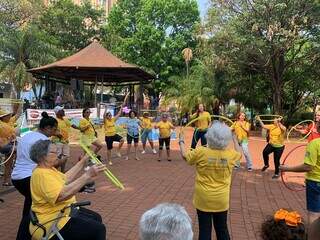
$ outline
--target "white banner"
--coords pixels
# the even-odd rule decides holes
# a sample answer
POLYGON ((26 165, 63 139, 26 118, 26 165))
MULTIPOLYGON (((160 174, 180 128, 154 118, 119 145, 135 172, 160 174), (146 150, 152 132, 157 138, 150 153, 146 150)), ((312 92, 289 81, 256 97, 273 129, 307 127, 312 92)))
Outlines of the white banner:
MULTIPOLYGON (((41 114, 44 110, 45 111, 47 112, 49 116, 55 117, 55 114, 53 109, 27 109, 27 120, 30 121, 34 122, 35 121, 40 121, 42 117, 41 114)), ((68 119, 74 119, 74 118, 78 119, 82 118, 82 113, 83 109, 65 109, 65 114, 68 119)), ((90 118, 94 118, 93 119, 97 118, 97 108, 90 108, 91 113, 90 118)), ((103 113, 101 113, 101 116, 103 116, 103 113)))

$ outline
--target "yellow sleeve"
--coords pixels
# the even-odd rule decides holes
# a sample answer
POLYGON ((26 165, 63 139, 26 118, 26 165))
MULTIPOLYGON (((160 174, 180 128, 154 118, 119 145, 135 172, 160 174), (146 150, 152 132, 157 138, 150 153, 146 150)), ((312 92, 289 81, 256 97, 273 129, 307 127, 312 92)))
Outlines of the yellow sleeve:
POLYGON ((317 164, 318 152, 317 141, 311 141, 307 146, 307 147, 304 160, 304 164, 310 165, 311 166, 315 166, 317 164))
POLYGON ((231 126, 230 129, 233 130, 235 129, 236 123, 235 121, 231 126))
POLYGON ((271 129, 273 125, 271 124, 267 124, 269 125, 264 125, 266 129, 270 130, 271 129))
POLYGON ((66 126, 69 128, 70 126, 71 128, 71 122, 67 119, 65 119, 66 126))
POLYGON ((39 184, 39 188, 41 193, 44 198, 49 204, 53 206, 55 205, 57 200, 64 185, 61 184, 61 182, 57 181, 57 175, 49 174, 45 173, 47 174, 41 174, 38 176, 39 178, 37 182, 39 184))
POLYGON ((231 155, 233 155, 230 162, 231 166, 235 166, 235 163, 239 160, 240 160, 242 156, 241 153, 234 150, 233 149, 233 154, 231 155))
POLYGON ((197 149, 191 149, 187 151, 186 156, 186 160, 189 165, 193 165, 197 163, 197 161, 199 158, 199 149, 195 148, 197 149))
POLYGON ((210 124, 211 122, 211 117, 210 113, 207 112, 208 123, 210 124))
POLYGON ((82 129, 86 129, 90 124, 89 122, 84 119, 81 119, 79 123, 79 127, 82 131, 82 129))
POLYGON ((246 122, 245 126, 245 130, 249 131, 250 129, 250 123, 248 122, 246 122))
POLYGON ((169 123, 170 128, 174 128, 173 124, 170 122, 169 123))

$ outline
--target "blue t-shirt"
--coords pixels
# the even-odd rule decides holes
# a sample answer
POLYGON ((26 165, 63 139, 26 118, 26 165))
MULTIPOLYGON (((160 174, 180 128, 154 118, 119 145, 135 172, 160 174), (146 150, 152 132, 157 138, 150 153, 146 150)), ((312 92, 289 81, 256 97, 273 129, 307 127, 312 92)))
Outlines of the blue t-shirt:
POLYGON ((134 136, 140 135, 139 134, 139 126, 140 120, 136 118, 128 118, 126 122, 127 131, 129 135, 134 136))

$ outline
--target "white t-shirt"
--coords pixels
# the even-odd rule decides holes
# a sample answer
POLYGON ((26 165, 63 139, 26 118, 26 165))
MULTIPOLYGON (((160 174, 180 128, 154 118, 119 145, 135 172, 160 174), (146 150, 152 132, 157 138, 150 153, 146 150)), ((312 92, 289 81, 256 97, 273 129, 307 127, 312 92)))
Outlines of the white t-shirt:
POLYGON ((17 149, 17 155, 16 160, 13 171, 12 170, 11 178, 14 180, 18 180, 26 178, 31 176, 32 174, 33 169, 38 165, 30 159, 29 153, 32 145, 39 140, 47 140, 50 138, 39 132, 35 131, 33 132, 28 133, 18 140, 17 149))

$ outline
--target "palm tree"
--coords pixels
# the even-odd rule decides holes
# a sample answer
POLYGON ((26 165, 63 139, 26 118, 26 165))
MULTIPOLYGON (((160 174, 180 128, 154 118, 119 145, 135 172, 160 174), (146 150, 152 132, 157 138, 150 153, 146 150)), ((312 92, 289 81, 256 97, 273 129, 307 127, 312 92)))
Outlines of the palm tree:
POLYGON ((208 107, 212 107, 216 98, 214 94, 214 82, 209 70, 207 69, 205 65, 199 62, 192 67, 190 73, 189 77, 184 75, 182 76, 175 76, 170 78, 170 86, 165 92, 166 100, 169 101, 175 100, 183 113, 191 112, 195 106, 199 103, 204 103, 208 107))
POLYGON ((31 83, 35 86, 35 80, 30 73, 26 70, 55 60, 54 56, 56 52, 55 48, 44 40, 44 35, 35 27, 31 25, 25 28, 3 31, 0 34, 0 73, 4 78, 6 80, 12 84, 16 93, 17 98, 20 98, 20 93, 26 83, 31 83))

